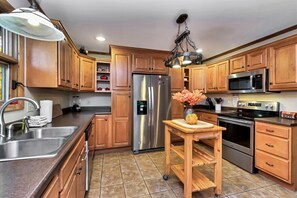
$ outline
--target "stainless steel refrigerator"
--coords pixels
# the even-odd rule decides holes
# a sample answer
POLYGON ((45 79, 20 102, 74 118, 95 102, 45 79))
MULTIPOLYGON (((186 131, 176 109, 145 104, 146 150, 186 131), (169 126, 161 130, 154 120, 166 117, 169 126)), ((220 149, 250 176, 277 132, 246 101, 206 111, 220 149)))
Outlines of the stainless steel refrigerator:
POLYGON ((162 121, 167 119, 171 119, 171 89, 170 78, 169 76, 155 75, 146 75, 134 74, 133 77, 133 152, 136 153, 140 151, 151 149, 155 149, 164 147, 164 125, 162 121))

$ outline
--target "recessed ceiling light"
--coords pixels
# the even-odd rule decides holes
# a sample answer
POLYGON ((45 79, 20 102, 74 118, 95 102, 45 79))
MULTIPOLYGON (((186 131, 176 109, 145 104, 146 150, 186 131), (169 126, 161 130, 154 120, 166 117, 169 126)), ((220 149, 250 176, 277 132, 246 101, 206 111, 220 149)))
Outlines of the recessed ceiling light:
POLYGON ((100 36, 99 36, 95 38, 97 39, 97 40, 102 42, 106 40, 104 37, 100 36))
POLYGON ((201 53, 203 50, 200 48, 199 47, 196 51, 197 53, 201 53))

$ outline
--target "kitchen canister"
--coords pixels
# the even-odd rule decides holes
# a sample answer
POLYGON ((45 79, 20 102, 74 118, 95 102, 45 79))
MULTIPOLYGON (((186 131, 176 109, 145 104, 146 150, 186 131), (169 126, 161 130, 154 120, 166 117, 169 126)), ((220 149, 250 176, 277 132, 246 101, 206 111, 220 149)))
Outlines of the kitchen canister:
POLYGON ((49 123, 52 122, 52 117, 53 101, 51 100, 41 100, 40 103, 40 114, 41 116, 45 116, 47 118, 47 122, 49 123))
POLYGON ((215 111, 221 111, 221 104, 215 104, 215 111))

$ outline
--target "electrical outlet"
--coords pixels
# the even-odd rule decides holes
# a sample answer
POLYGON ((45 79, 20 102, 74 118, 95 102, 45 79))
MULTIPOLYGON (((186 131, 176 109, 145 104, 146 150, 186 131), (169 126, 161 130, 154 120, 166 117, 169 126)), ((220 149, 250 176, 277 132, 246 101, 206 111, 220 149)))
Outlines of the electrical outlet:
POLYGON ((27 109, 27 113, 34 112, 35 109, 32 104, 28 103, 27 109))

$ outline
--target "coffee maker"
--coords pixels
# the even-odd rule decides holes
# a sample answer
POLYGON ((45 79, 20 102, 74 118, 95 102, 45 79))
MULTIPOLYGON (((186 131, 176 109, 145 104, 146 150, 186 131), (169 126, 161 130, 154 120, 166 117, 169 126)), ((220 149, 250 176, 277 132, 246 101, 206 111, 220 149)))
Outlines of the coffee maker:
POLYGON ((79 96, 73 96, 72 98, 73 104, 72 108, 72 112, 80 112, 81 111, 80 104, 80 100, 79 96))

